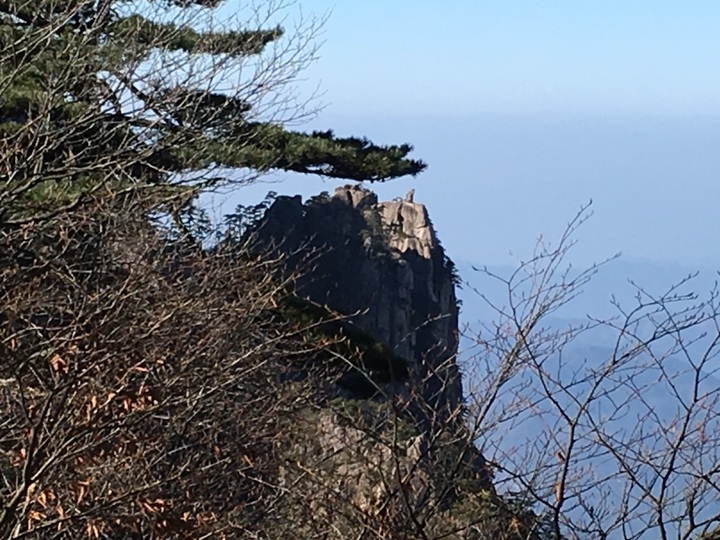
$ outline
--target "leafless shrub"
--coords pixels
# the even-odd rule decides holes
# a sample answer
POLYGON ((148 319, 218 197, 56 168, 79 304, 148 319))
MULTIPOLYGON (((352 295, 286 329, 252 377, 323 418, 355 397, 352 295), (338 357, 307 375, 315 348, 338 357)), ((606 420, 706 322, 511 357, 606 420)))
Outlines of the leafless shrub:
POLYGON ((614 301, 618 315, 603 320, 589 316, 583 324, 561 328, 547 324, 548 316, 579 295, 599 266, 577 273, 564 263, 577 229, 589 215, 584 207, 556 246, 539 243, 535 254, 508 278, 484 272, 507 288, 505 304, 489 302, 497 315, 495 324, 486 326, 474 337, 478 350, 473 361, 477 386, 472 392, 471 418, 482 448, 497 468, 498 491, 518 491, 551 525, 551 538, 697 538, 718 526, 717 486, 720 444, 716 435, 718 402, 717 365, 720 307, 716 288, 703 297, 693 291, 694 274, 657 295, 635 284, 636 296, 631 306, 614 301), (585 334, 601 341, 595 351, 573 347, 585 334))
POLYGON ((127 218, 127 212, 74 215, 28 226, 3 238, 3 277, 0 295, 3 307, 0 336, 3 357, 0 414, 1 490, 5 504, 0 517, 1 537, 184 537, 217 534, 247 526, 262 513, 262 496, 270 476, 277 477, 272 458, 279 411, 292 408, 301 395, 278 391, 284 364, 279 362, 299 328, 273 320, 273 306, 284 295, 283 284, 271 279, 271 261, 201 256, 167 240, 145 223, 127 218))

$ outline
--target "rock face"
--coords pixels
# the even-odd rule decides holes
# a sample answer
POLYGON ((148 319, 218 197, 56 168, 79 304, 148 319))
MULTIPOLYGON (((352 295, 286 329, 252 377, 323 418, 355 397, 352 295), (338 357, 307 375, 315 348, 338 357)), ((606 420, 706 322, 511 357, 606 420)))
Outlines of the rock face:
MULTIPOLYGON (((280 256, 299 301, 325 313, 338 313, 348 360, 363 342, 375 368, 345 370, 341 376, 321 377, 323 383, 308 383, 311 404, 283 417, 277 445, 283 464, 278 471, 278 484, 289 493, 299 493, 298 504, 288 501, 274 519, 279 528, 288 523, 295 538, 356 538, 360 531, 373 531, 372 538, 446 538, 450 540, 533 539, 534 516, 519 518, 494 490, 491 473, 462 414, 463 394, 456 358, 458 343, 458 320, 454 268, 438 240, 425 206, 414 201, 412 191, 402 199, 380 203, 375 194, 358 186, 342 186, 331 196, 323 194, 303 203, 300 197, 279 197, 249 232, 247 240, 265 254, 280 256), (311 513, 300 511, 309 504, 311 513), (527 521, 532 528, 519 527, 527 521)), ((283 529, 276 537, 287 537, 290 532, 283 529)), ((302 372, 290 380, 303 381, 302 372)))
POLYGON ((278 197, 254 232, 258 245, 287 257, 288 268, 297 274, 296 285, 299 294, 348 316, 356 325, 387 345, 399 356, 407 359, 411 367, 413 386, 421 397, 426 422, 457 417, 462 403, 462 384, 455 360, 458 343, 458 308, 454 290, 453 268, 437 238, 425 206, 412 201, 411 193, 403 200, 379 203, 375 194, 354 184, 337 188, 334 195, 316 197, 303 204, 300 197, 278 197))

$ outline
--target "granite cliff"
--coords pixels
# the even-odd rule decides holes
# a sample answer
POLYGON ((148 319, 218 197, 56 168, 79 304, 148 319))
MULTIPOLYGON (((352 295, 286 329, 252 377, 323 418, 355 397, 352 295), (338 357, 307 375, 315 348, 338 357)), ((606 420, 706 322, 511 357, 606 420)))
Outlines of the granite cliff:
POLYGON ((380 203, 375 194, 357 185, 338 187, 333 196, 318 196, 303 204, 300 197, 278 197, 254 232, 258 245, 287 257, 287 269, 297 274, 296 285, 299 295, 342 314, 350 321, 387 346, 410 364, 412 384, 424 403, 425 423, 432 422, 433 415, 446 420, 460 417, 462 405, 462 382, 455 359, 458 345, 458 307, 454 289, 453 267, 438 240, 425 206, 408 199, 380 203))
MULTIPOLYGON (((357 536, 360 530, 375 527, 369 537, 474 539, 493 538, 535 538, 533 515, 520 515, 495 493, 489 468, 465 425, 462 382, 456 359, 458 344, 458 303, 455 295, 456 271, 439 242, 425 206, 413 201, 412 191, 405 198, 381 203, 375 194, 359 186, 344 186, 303 203, 300 197, 278 197, 250 232, 254 248, 284 261, 285 276, 291 276, 296 296, 318 311, 337 314, 336 328, 353 343, 358 335, 371 337, 391 364, 405 366, 405 370, 353 365, 334 373, 331 383, 315 386, 315 405, 287 418, 286 431, 292 435, 282 448, 285 465, 280 472, 280 484, 306 494, 312 508, 312 518, 289 505, 276 517, 278 526, 290 522, 296 535, 317 529, 317 522, 330 523, 340 538, 357 536), (362 514, 362 527, 347 516, 362 514)), ((296 381, 306 376, 296 374, 291 378, 296 381)))

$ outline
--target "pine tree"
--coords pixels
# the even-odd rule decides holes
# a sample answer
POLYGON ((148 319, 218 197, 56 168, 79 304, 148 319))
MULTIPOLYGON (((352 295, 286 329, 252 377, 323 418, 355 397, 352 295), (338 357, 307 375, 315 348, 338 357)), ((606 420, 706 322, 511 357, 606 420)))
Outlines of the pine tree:
MULTIPOLYGON (((381 146, 361 137, 337 137, 331 130, 306 133, 287 128, 282 113, 299 107, 284 92, 315 54, 309 37, 301 32, 289 37, 282 28, 254 23, 250 28, 218 26, 213 20, 222 0, 154 0, 138 4, 107 0, 0 0, 0 221, 7 223, 26 221, 74 207, 90 195, 150 192, 162 198, 250 181, 253 175, 277 169, 361 181, 382 181, 423 171, 425 164, 407 157, 413 148, 408 144, 381 146), (243 171, 242 180, 227 171, 243 171)), ((273 8, 271 0, 264 8, 270 13, 273 8)))
MULTIPOLYGON (((305 389, 288 386, 279 374, 289 357, 313 366, 332 339, 308 331, 308 322, 286 318, 278 310, 288 293, 277 261, 197 248, 205 226, 188 204, 200 191, 246 183, 269 170, 289 171, 356 180, 381 181, 422 171, 424 163, 409 158, 410 145, 380 146, 362 138, 339 138, 330 131, 307 133, 290 130, 288 122, 306 113, 287 90, 314 55, 311 25, 291 35, 266 23, 274 0, 261 0, 266 12, 237 16, 248 24, 220 28, 212 21, 221 2, 213 0, 146 0, 131 3, 114 0, 0 0, 0 434, 0 538, 89 538, 94 539, 259 538, 279 505, 288 504, 279 483, 282 420, 306 403, 305 389)), ((300 492, 289 496, 303 516, 313 512, 300 492)), ((288 521, 282 528, 294 532, 295 521, 288 521)))

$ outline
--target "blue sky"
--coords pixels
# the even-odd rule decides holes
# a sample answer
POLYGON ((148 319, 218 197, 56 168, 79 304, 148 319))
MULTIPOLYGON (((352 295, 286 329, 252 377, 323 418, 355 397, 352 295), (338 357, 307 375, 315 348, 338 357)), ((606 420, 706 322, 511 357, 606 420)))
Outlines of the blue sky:
POLYGON ((720 1, 608 0, 590 2, 574 0, 532 1, 433 0, 352 1, 304 0, 304 9, 318 13, 333 12, 325 28, 326 46, 313 73, 322 78, 333 106, 343 110, 421 112, 541 112, 580 113, 720 114, 720 1))
MULTIPOLYGON (((575 0, 533 1, 364 1, 302 0, 303 12, 329 15, 318 60, 304 75, 303 89, 320 84, 326 109, 307 127, 335 128, 339 134, 365 135, 380 143, 410 142, 431 167, 416 179, 401 179, 378 187, 381 196, 392 198, 415 186, 417 200, 426 203, 446 248, 455 259, 502 265, 528 253, 539 233, 554 239, 581 204, 593 198, 595 215, 579 235, 575 261, 583 265, 621 251, 629 258, 720 268, 718 203, 720 192, 720 1, 608 0, 589 2, 575 0)), ((228 205, 260 198, 267 190, 308 195, 333 188, 340 182, 290 178, 280 184, 254 186, 227 197, 228 205)))

